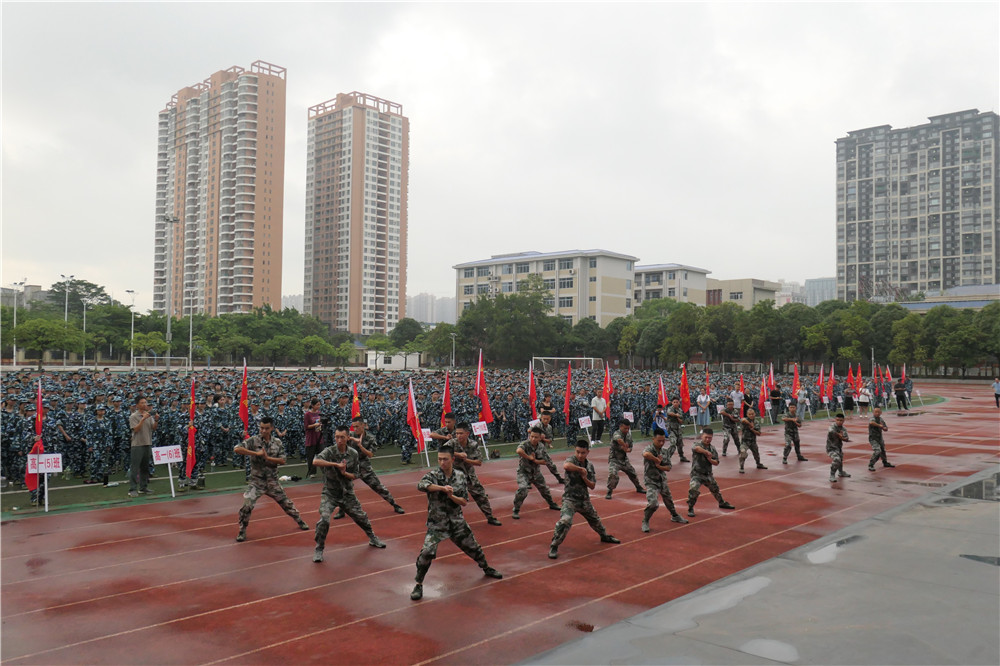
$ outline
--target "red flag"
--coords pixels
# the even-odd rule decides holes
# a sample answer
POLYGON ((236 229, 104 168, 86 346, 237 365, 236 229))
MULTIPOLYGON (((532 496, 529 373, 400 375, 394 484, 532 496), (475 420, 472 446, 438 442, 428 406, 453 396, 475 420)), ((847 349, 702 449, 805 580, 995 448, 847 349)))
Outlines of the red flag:
POLYGON ((821 403, 825 394, 824 373, 824 365, 821 365, 821 369, 819 375, 816 385, 819 386, 819 397, 821 403))
POLYGON ((570 422, 571 404, 572 391, 571 390, 571 361, 567 369, 567 376, 564 400, 564 407, 565 421, 568 426, 570 422))
POLYGON ((480 349, 479 359, 475 387, 475 392, 481 403, 481 410, 479 414, 480 420, 489 423, 493 421, 493 417, 489 402, 487 388, 483 371, 482 350, 480 349))
POLYGON ((892 379, 891 372, 888 366, 887 365, 884 375, 886 383, 887 382, 891 384, 893 380, 892 379))
POLYGON ((830 401, 833 402, 833 392, 835 385, 835 381, 834 366, 835 365, 831 364, 831 368, 828 374, 826 390, 826 394, 830 401))
MULTIPOLYGON (((44 446, 41 439, 42 430, 43 414, 44 409, 42 399, 41 379, 39 377, 36 401, 35 432, 36 439, 28 455, 39 455, 44 453, 44 446)), ((38 478, 37 467, 35 473, 28 472, 29 466, 26 465, 24 481, 24 485, 27 490, 32 491, 37 490, 38 484, 38 478)))
MULTIPOLYGON (((740 381, 739 390, 740 394, 745 396, 745 390, 743 372, 740 375, 740 381)), ((740 412, 741 418, 745 415, 745 400, 741 400, 740 408, 740 412)))
POLYGON ((537 401, 537 392, 533 372, 533 363, 529 363, 528 393, 528 397, 530 405, 531 418, 534 420, 538 418, 536 405, 537 401))
POLYGON ((196 410, 195 391, 195 381, 192 376, 189 410, 189 421, 186 460, 186 475, 189 480, 196 462, 195 444, 196 438, 196 430, 194 423, 196 410))
POLYGON ((446 378, 442 403, 442 413, 440 427, 445 427, 445 415, 451 412, 450 377, 450 373, 446 373, 446 378))
POLYGON ((906 381, 906 364, 904 363, 902 369, 901 380, 904 384, 906 381))
POLYGON ((849 370, 848 375, 846 381, 848 385, 849 386, 853 387, 855 382, 854 381, 853 371, 849 363, 849 370))
POLYGON ((770 365, 769 376, 767 385, 768 390, 775 389, 776 383, 774 378, 773 365, 773 361, 770 365))
POLYGON ((417 452, 423 452, 425 447, 425 443, 423 434, 420 423, 415 401, 412 383, 412 378, 409 381, 409 389, 407 411, 407 421, 412 433, 418 444, 417 452))
POLYGON ((691 404, 690 401, 690 390, 686 370, 686 364, 682 364, 682 374, 680 384, 680 394, 681 406, 685 413, 689 412, 691 404))
POLYGON ((797 397, 801 387, 797 363, 794 366, 794 370, 792 392, 793 397, 797 399, 797 397))
POLYGON ((708 366, 706 363, 706 386, 705 391, 707 396, 711 395, 710 391, 710 387, 709 374, 708 366))
POLYGON ((351 412, 351 417, 352 419, 361 415, 360 401, 358 395, 357 384, 355 380, 353 383, 353 394, 351 412))
POLYGON ((605 402, 605 421, 609 417, 606 415, 610 414, 610 400, 613 392, 613 388, 610 376, 610 369, 609 364, 606 363, 606 370, 602 390, 602 398, 605 402))
POLYGON ((860 391, 863 385, 861 365, 859 361, 859 366, 855 375, 853 387, 854 387, 856 393, 860 391))
MULTIPOLYGON (((879 367, 877 364, 873 367, 873 380, 877 383, 881 382, 881 377, 879 367)), ((878 390, 876 387, 876 391, 878 390)))
POLYGON ((762 377, 761 387, 760 387, 758 403, 758 416, 763 416, 767 405, 767 377, 762 377))
POLYGON ((660 375, 658 384, 657 405, 661 405, 666 407, 669 403, 663 382, 662 377, 660 375))
POLYGON ((249 424, 249 408, 246 359, 244 357, 244 366, 242 382, 239 415, 244 425, 244 440, 249 438, 248 430, 249 424))

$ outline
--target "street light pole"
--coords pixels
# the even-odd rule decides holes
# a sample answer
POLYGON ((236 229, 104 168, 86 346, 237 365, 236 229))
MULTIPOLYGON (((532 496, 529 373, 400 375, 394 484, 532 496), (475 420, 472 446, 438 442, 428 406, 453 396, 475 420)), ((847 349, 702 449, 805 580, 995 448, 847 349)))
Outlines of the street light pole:
POLYGON ((83 309, 83 317, 82 330, 84 334, 84 343, 82 359, 82 364, 85 369, 86 366, 86 340, 85 336, 86 330, 86 317, 87 301, 85 298, 81 298, 83 309))
POLYGON ((166 302, 165 312, 167 316, 166 331, 166 342, 168 346, 165 367, 166 371, 169 372, 170 368, 171 347, 172 335, 171 330, 172 308, 172 281, 174 242, 174 233, 171 226, 180 222, 178 217, 171 215, 161 218, 168 224, 168 264, 165 272, 166 286, 166 302))
POLYGON ((452 339, 453 344, 452 347, 451 366, 453 370, 455 367, 455 351, 456 333, 451 333, 449 334, 452 339))
POLYGON ((193 306, 189 306, 189 371, 193 371, 193 306))
POLYGON ((131 316, 131 326, 130 349, 130 364, 131 370, 135 371, 134 350, 134 312, 135 290, 126 290, 126 293, 131 294, 132 302, 130 306, 131 316))
MULTIPOLYGON (((69 282, 76 276, 72 275, 67 276, 60 274, 60 275, 64 282, 65 288, 64 322, 68 325, 68 300, 69 282)), ((64 349, 64 357, 63 364, 65 368, 67 365, 68 353, 66 349, 64 349)))
MULTIPOLYGON (((13 329, 16 329, 17 325, 18 294, 23 291, 23 287, 26 283, 26 277, 20 282, 11 283, 15 289, 14 298, 13 329)), ((13 367, 17 369, 18 361, 17 355, 18 353, 16 343, 16 337, 13 338, 13 367)))

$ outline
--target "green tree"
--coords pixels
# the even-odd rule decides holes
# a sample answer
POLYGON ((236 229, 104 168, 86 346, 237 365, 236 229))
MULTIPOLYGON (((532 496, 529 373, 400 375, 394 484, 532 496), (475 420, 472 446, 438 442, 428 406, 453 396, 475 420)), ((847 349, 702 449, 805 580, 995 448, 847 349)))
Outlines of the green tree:
POLYGON ((310 370, 321 357, 334 355, 335 351, 332 345, 320 336, 316 335, 311 335, 301 339, 301 348, 306 360, 307 365, 310 370))
POLYGON ((661 298, 659 299, 647 299, 634 310, 633 316, 637 319, 641 320, 648 319, 652 320, 669 317, 671 313, 680 307, 681 303, 672 298, 661 298))
POLYGON ((952 332, 960 326, 959 311, 947 305, 941 305, 931 308, 923 317, 921 331, 920 346, 926 350, 927 358, 938 359, 937 347, 939 343, 948 334, 952 332))
POLYGON ((991 365, 1000 363, 1000 302, 993 302, 986 306, 974 316, 974 323, 977 329, 983 333, 982 349, 985 356, 991 359, 991 365))
POLYGON ((414 319, 406 317, 407 318, 400 319, 389 335, 390 339, 397 348, 401 348, 418 337, 423 331, 422 325, 414 319))
POLYGON ((633 360, 633 355, 636 350, 639 337, 639 328, 634 322, 630 322, 622 329, 617 349, 620 355, 627 358, 629 363, 630 368, 634 367, 633 360))
POLYGON ((915 313, 909 313, 903 318, 893 322, 891 328, 892 347, 887 357, 893 365, 900 366, 904 364, 922 364, 927 358, 926 350, 920 343, 921 337, 922 321, 921 316, 915 313))
POLYGON ((379 357, 383 358, 394 355, 397 352, 395 346, 389 337, 381 334, 372 334, 365 342, 365 346, 371 351, 375 352, 375 368, 377 371, 379 357))
POLYGON ((810 354, 813 360, 825 359, 829 358, 831 351, 831 343, 826 331, 826 327, 823 323, 819 323, 812 326, 809 326, 802 329, 802 344, 804 351, 810 354))
MULTIPOLYGON (((164 338, 163 334, 157 331, 146 333, 136 333, 133 342, 133 349, 136 356, 146 356, 149 354, 160 356, 167 352, 168 346, 164 338)), ((144 367, 148 367, 148 357, 144 361, 144 367)))
POLYGON ((705 352, 708 359, 716 361, 725 362, 734 360, 738 353, 738 341, 737 332, 741 326, 741 321, 746 315, 745 311, 738 305, 732 302, 727 302, 720 305, 706 307, 703 312, 698 323, 698 334, 700 347, 705 352))
POLYGON ((647 359, 658 359, 660 350, 669 332, 669 327, 666 319, 662 318, 649 320, 648 325, 641 331, 636 347, 636 353, 640 358, 647 359))
POLYGON ((740 351, 749 357, 763 361, 776 359, 778 348, 778 341, 775 332, 779 329, 780 316, 774 307, 774 300, 766 299, 755 304, 750 310, 745 318, 740 320, 740 325, 738 333, 740 341, 739 345, 740 351))
POLYGON ((356 352, 356 348, 352 340, 346 340, 335 346, 331 345, 331 349, 328 355, 338 364, 343 368, 356 352))
POLYGON ((13 331, 14 336, 22 348, 39 352, 39 360, 38 369, 41 370, 43 357, 46 351, 62 350, 72 352, 81 351, 84 343, 83 332, 71 324, 63 322, 44 319, 32 319, 18 325, 13 331))
POLYGON ((271 363, 272 367, 275 367, 279 361, 284 360, 301 358, 301 347, 298 338, 290 335, 277 335, 256 347, 256 352, 268 359, 271 363))
MULTIPOLYGON (((934 357, 936 362, 947 367, 957 367, 961 369, 962 378, 966 376, 968 367, 976 364, 982 359, 983 351, 984 333, 977 328, 973 322, 970 321, 961 325, 943 336, 938 345, 934 357)), ((966 318, 971 320, 971 316, 966 318)))
POLYGON ((685 362, 700 349, 700 341, 698 332, 701 309, 691 303, 683 303, 667 318, 668 332, 659 349, 659 360, 668 366, 685 362))
POLYGON ((230 363, 235 365, 239 359, 250 359, 255 347, 255 343, 249 336, 232 333, 228 333, 217 341, 215 347, 216 352, 229 357, 230 363))
POLYGON ((418 339, 422 339, 426 350, 436 361, 440 363, 442 359, 450 360, 451 356, 453 340, 451 334, 456 333, 457 329, 454 325, 445 323, 440 323, 432 329, 422 334, 418 339))

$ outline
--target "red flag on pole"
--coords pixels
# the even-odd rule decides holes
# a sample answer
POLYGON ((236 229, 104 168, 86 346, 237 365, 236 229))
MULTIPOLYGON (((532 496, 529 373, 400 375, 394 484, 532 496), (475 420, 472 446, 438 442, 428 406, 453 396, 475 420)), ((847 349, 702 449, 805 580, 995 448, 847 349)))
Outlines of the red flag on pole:
POLYGON ((885 381, 891 384, 893 380, 892 379, 891 372, 888 366, 886 366, 885 373, 884 372, 885 381))
MULTIPOLYGON (((877 383, 881 382, 881 379, 879 367, 876 363, 873 368, 873 380, 877 383)), ((878 391, 878 388, 875 389, 878 391)))
POLYGON ((532 420, 538 419, 536 406, 537 400, 537 392, 533 372, 533 362, 529 364, 528 393, 528 397, 530 405, 530 411, 532 420))
POLYGON ((686 369, 686 364, 682 364, 682 374, 680 384, 680 394, 681 406, 685 413, 689 412, 691 404, 690 401, 690 392, 686 369))
POLYGON ((792 392, 793 398, 797 399, 798 394, 801 387, 797 363, 794 366, 794 372, 793 379, 792 392))
MULTIPOLYGON (((741 395, 745 396, 745 390, 743 373, 740 373, 740 380, 739 391, 741 395)), ((745 400, 741 400, 740 407, 740 411, 741 419, 745 414, 745 400)))
POLYGON ((769 376, 767 386, 768 390, 774 389, 776 387, 776 383, 774 378, 773 365, 773 361, 770 365, 769 376))
POLYGON ((707 396, 711 396, 710 389, 709 372, 707 362, 706 364, 706 382, 705 391, 707 396))
POLYGON ((859 363, 855 377, 854 387, 856 392, 860 392, 860 391, 863 386, 863 379, 862 370, 860 362, 859 363))
POLYGON ((904 363, 902 367, 901 381, 904 383, 906 382, 906 364, 904 363))
POLYGON ((353 392, 351 412, 351 417, 352 419, 361 415, 360 401, 359 400, 357 387, 357 383, 355 380, 353 383, 353 392))
POLYGON ((831 364, 831 368, 828 374, 826 392, 826 394, 830 401, 833 402, 833 392, 835 385, 835 381, 834 366, 835 365, 831 364))
POLYGON ((493 421, 493 417, 489 402, 488 395, 483 369, 482 350, 480 349, 479 359, 475 387, 475 392, 481 402, 481 410, 479 414, 480 420, 489 423, 493 421))
POLYGON ((442 411, 440 427, 445 427, 445 415, 451 412, 450 377, 450 373, 446 373, 446 378, 442 402, 442 411))
MULTIPOLYGON (((41 439, 44 407, 43 408, 41 381, 39 377, 36 401, 36 413, 34 426, 36 439, 28 455, 39 455, 44 453, 44 446, 41 439)), ((37 490, 38 484, 38 479, 37 466, 35 474, 28 471, 29 467, 26 464, 24 482, 25 488, 31 492, 37 490)))
POLYGON ((819 399, 821 403, 825 394, 824 373, 824 365, 821 365, 821 369, 819 375, 816 385, 819 386, 819 399))
POLYGON ((409 386, 407 412, 407 423, 411 429, 411 433, 418 443, 418 452, 423 452, 425 447, 425 442, 419 419, 419 415, 416 406, 412 383, 412 379, 409 379, 409 386))
POLYGON ((244 357, 244 365, 241 392, 239 414, 244 426, 244 440, 249 438, 248 430, 249 426, 249 408, 246 359, 244 357))
POLYGON ((758 400, 758 416, 764 416, 767 404, 767 378, 762 376, 762 380, 758 400))
POLYGON ((853 387, 855 383, 853 371, 849 363, 849 370, 848 375, 846 381, 849 386, 853 387))
POLYGON ((189 409, 189 419, 186 458, 186 475, 189 480, 196 462, 195 444, 196 438, 196 430, 194 423, 196 410, 195 389, 195 381, 192 376, 189 409))
POLYGON ((568 426, 570 422, 571 404, 572 391, 571 390, 571 361, 567 369, 567 376, 564 400, 564 407, 565 421, 568 426))
POLYGON ((607 420, 610 413, 610 400, 613 392, 613 388, 610 376, 610 369, 609 364, 606 363, 605 374, 602 390, 602 398, 605 402, 605 420, 607 420))
POLYGON ((669 403, 661 375, 658 381, 657 404, 666 407, 669 403))

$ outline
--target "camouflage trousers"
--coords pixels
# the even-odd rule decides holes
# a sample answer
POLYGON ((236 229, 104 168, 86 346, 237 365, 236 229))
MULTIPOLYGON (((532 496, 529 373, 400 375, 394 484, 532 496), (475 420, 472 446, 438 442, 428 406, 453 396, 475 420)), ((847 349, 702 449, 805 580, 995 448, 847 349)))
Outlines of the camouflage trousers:
POLYGON ((475 471, 471 467, 465 472, 467 480, 467 489, 470 496, 484 515, 488 518, 493 516, 491 505, 488 496, 484 487, 478 478, 475 471))
POLYGON ((869 461, 869 466, 873 466, 880 458, 884 466, 888 464, 884 443, 884 442, 869 439, 869 443, 872 448, 873 453, 869 461))
POLYGON ((737 451, 739 450, 740 444, 740 439, 738 430, 734 427, 723 427, 723 441, 722 454, 726 456, 731 438, 737 451))
POLYGON ((589 498, 577 499, 564 496, 563 499, 560 517, 555 526, 551 547, 558 547, 565 539, 573 523, 574 514, 581 513, 592 529, 603 538, 607 533, 600 519, 589 498))
POLYGON ((518 487, 514 497, 513 508, 515 512, 519 511, 530 490, 531 486, 534 486, 549 505, 554 504, 553 498, 539 469, 536 465, 532 471, 526 472, 519 469, 516 476, 518 487))
POLYGON ((293 503, 287 496, 279 482, 276 478, 267 478, 251 477, 250 482, 244 494, 244 502, 239 512, 239 526, 245 529, 249 522, 251 513, 258 499, 264 495, 271 497, 288 515, 298 522, 301 522, 300 515, 293 503))
POLYGON ((442 528, 432 527, 428 529, 422 549, 418 555, 416 562, 416 583, 422 583, 426 574, 437 554, 438 544, 442 541, 449 539, 461 550, 484 569, 488 566, 484 552, 476 540, 472 531, 468 524, 464 521, 459 525, 447 525, 442 528))
POLYGON ((394 498, 391 493, 381 482, 379 478, 369 464, 359 467, 359 478, 370 488, 392 506, 396 505, 394 498))
POLYGON ((783 452, 783 459, 787 459, 793 447, 797 457, 801 457, 800 443, 799 436, 785 435, 785 446, 783 452))
POLYGON ((739 456, 740 468, 742 469, 746 459, 747 459, 751 453, 757 465, 761 464, 759 449, 756 441, 748 441, 744 440, 740 445, 739 450, 739 456))
POLYGON ((672 457, 675 450, 678 452, 680 458, 684 458, 683 439, 682 428, 671 428, 668 432, 670 443, 663 458, 664 462, 669 461, 672 457))
POLYGON ((623 462, 611 459, 609 462, 609 471, 607 483, 608 492, 614 491, 618 484, 620 474, 625 474, 633 484, 637 490, 641 490, 642 486, 638 479, 637 473, 632 465, 627 459, 623 462))
POLYGON ((700 489, 703 485, 708 487, 710 492, 720 504, 724 502, 721 492, 713 474, 703 474, 692 471, 688 495, 688 504, 693 507, 697 500, 700 494, 700 489))
POLYGON ((540 447, 538 452, 545 462, 545 464, 548 469, 558 481, 560 476, 558 468, 544 447, 540 447))
POLYGON ((646 484, 646 492, 647 504, 644 513, 644 521, 648 521, 658 509, 658 505, 661 500, 672 516, 677 514, 670 490, 666 482, 660 483, 650 483, 647 479, 646 484))
POLYGON ((369 538, 374 537, 374 533, 368 517, 353 492, 345 494, 339 498, 336 498, 324 490, 321 494, 321 500, 319 508, 320 519, 316 526, 315 540, 317 544, 317 548, 323 550, 330 525, 330 517, 334 510, 339 507, 348 516, 362 529, 369 538))
POLYGON ((834 450, 832 451, 828 450, 827 453, 831 460, 830 472, 832 478, 837 472, 843 472, 843 455, 841 450, 834 450))

